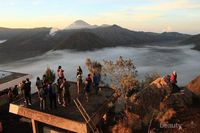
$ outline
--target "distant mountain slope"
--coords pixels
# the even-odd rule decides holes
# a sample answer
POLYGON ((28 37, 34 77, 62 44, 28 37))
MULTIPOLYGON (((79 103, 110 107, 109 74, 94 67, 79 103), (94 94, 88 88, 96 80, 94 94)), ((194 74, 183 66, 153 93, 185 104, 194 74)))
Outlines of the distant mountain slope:
POLYGON ((162 34, 157 33, 145 32, 132 31, 121 27, 117 25, 113 25, 113 26, 102 28, 98 28, 90 30, 90 32, 94 33, 104 39, 112 45, 118 46, 119 45, 128 46, 133 45, 131 46, 136 46, 139 44, 149 43, 156 42, 162 42, 176 40, 181 40, 188 36, 188 35, 177 33, 170 32, 168 33, 160 33, 162 34))
POLYGON ((58 46, 57 45, 55 49, 66 49, 83 50, 91 50, 95 48, 101 48, 106 47, 107 42, 106 44, 105 40, 102 39, 96 35, 90 32, 89 32, 79 31, 81 32, 77 32, 73 34, 63 41, 58 46))
POLYGON ((132 46, 136 47, 141 46, 147 43, 157 43, 171 41, 184 40, 189 37, 189 35, 173 32, 157 33, 132 31, 121 27, 117 25, 96 26, 96 28, 87 28, 87 26, 94 26, 81 21, 77 21, 78 25, 85 25, 85 28, 73 29, 56 30, 56 33, 51 34, 52 32, 52 28, 45 28, 23 29, 16 29, 0 28, 0 40, 8 40, 0 45, 0 61, 1 63, 35 56, 43 54, 49 50, 58 49, 67 49, 80 50, 84 51, 107 47, 124 46, 132 46))
POLYGON ((31 57, 45 53, 47 51, 52 49, 54 44, 51 40, 52 40, 49 36, 49 32, 50 28, 35 28, 37 29, 33 29, 27 30, 16 35, 12 37, 2 44, 0 46, 0 58, 1 56, 0 61, 3 62, 8 62, 14 60, 22 59, 26 58, 31 57))
POLYGON ((56 33, 57 37, 65 36, 65 38, 73 33, 81 31, 89 32, 93 33, 99 37, 107 42, 108 42, 107 47, 118 46, 137 46, 146 43, 159 42, 163 42, 177 40, 182 40, 189 36, 184 34, 173 32, 164 33, 158 34, 160 33, 142 32, 132 31, 121 27, 117 25, 113 25, 111 26, 103 27, 99 27, 91 29, 80 29, 68 30, 64 30, 56 33))
POLYGON ((6 40, 11 38, 17 35, 29 30, 30 29, 16 29, 6 28, 0 27, 0 40, 6 40))
POLYGON ((88 23, 82 20, 78 20, 74 22, 67 27, 67 29, 77 29, 90 28, 95 28, 98 26, 88 24, 88 23))
POLYGON ((200 50, 200 34, 192 36, 191 37, 183 41, 183 43, 190 44, 195 44, 195 45, 194 49, 199 50, 200 50))

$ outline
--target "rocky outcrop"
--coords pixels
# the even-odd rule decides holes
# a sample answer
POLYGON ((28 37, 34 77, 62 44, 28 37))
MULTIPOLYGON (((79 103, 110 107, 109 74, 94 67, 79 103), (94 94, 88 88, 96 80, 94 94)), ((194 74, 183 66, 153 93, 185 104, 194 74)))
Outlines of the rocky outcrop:
POLYGON ((187 88, 196 95, 200 97, 200 75, 198 76, 187 84, 187 88))
POLYGON ((119 123, 112 128, 112 133, 132 133, 132 129, 128 127, 124 126, 124 124, 123 123, 119 123))
POLYGON ((170 83, 169 84, 169 79, 166 77, 162 77, 158 78, 150 84, 151 88, 157 89, 161 89, 162 91, 162 89, 166 91, 167 94, 168 92, 168 94, 172 92, 172 87, 170 83))
MULTIPOLYGON (((132 109, 133 112, 145 118, 149 116, 148 120, 150 119, 149 114, 152 113, 152 115, 156 113, 154 112, 162 112, 163 116, 165 114, 167 115, 168 113, 166 112, 170 112, 169 109, 172 110, 174 110, 174 112, 180 112, 186 109, 193 104, 193 96, 192 92, 191 92, 185 88, 182 89, 182 91, 174 93, 172 93, 172 87, 167 77, 159 77, 148 86, 150 87, 145 88, 129 98, 130 102, 131 103, 133 108, 132 109)), ((158 119, 166 119, 161 117, 158 119)), ((177 113, 173 113, 173 115, 171 116, 173 116, 177 113)))

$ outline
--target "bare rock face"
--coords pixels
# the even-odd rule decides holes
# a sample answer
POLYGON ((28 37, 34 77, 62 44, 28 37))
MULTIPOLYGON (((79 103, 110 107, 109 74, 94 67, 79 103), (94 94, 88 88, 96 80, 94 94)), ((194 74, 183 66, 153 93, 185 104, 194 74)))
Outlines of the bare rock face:
POLYGON ((160 102, 164 100, 163 99, 171 93, 171 87, 166 77, 161 77, 157 79, 150 84, 149 87, 145 88, 138 93, 134 95, 129 99, 132 101, 134 101, 135 109, 136 110, 138 110, 137 112, 139 112, 139 110, 144 110, 148 111, 148 110, 152 108, 157 109, 161 108, 160 107, 160 102))
POLYGON ((190 90, 184 89, 184 93, 175 93, 171 95, 164 101, 163 101, 165 106, 167 107, 165 108, 172 108, 177 111, 184 110, 182 109, 187 109, 191 104, 192 106, 193 100, 193 96, 192 92, 188 91, 190 90))
POLYGON ((187 88, 196 95, 199 96, 200 96, 200 75, 198 76, 187 84, 187 88))
POLYGON ((126 121, 128 126, 132 128, 133 129, 138 129, 142 128, 142 121, 139 115, 132 113, 131 113, 127 111, 125 114, 126 114, 127 121, 126 119, 126 121))
POLYGON ((124 124, 120 122, 121 123, 119 123, 112 128, 112 133, 132 133, 132 129, 130 128, 125 126, 124 124))
POLYGON ((134 108, 134 112, 140 115, 142 115, 142 114, 141 110, 145 112, 148 112, 154 110, 160 110, 165 111, 169 109, 169 108, 173 108, 175 111, 179 111, 183 109, 188 108, 188 106, 192 105, 193 101, 193 93, 186 89, 183 89, 183 92, 172 93, 172 87, 167 77, 161 77, 157 79, 150 84, 149 87, 145 88, 136 94, 131 97, 130 98, 130 102, 133 104, 134 108))
POLYGON ((161 77, 157 79, 150 84, 151 87, 152 85, 152 88, 159 89, 164 89, 167 93, 171 93, 172 89, 172 87, 170 83, 169 84, 169 79, 166 77, 161 77))
POLYGON ((164 123, 172 118, 176 115, 176 111, 175 113, 174 109, 171 108, 169 109, 164 112, 163 113, 163 114, 158 115, 156 119, 161 123, 164 123))

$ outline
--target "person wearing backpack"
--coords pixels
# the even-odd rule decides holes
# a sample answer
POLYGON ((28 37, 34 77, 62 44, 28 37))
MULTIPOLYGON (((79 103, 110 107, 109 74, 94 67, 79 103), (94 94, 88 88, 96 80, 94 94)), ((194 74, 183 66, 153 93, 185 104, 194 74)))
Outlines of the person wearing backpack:
POLYGON ((56 110, 57 108, 56 95, 57 91, 56 93, 57 88, 56 84, 51 85, 53 84, 51 83, 49 83, 47 87, 49 97, 50 105, 50 109, 53 109, 53 105, 56 110))
POLYGON ((32 104, 31 97, 31 82, 28 77, 26 80, 25 87, 26 85, 25 92, 25 96, 27 100, 25 100, 29 103, 27 104, 30 105, 32 104))
POLYGON ((37 77, 36 82, 36 86, 38 91, 38 95, 40 102, 40 108, 41 110, 45 110, 46 108, 46 96, 43 85, 43 81, 39 79, 41 78, 37 77))

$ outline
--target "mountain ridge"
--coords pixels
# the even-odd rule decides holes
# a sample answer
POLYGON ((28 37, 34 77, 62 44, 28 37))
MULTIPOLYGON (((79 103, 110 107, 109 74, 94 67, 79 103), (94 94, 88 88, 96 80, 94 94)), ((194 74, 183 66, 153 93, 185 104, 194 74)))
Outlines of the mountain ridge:
POLYGON ((171 41, 181 41, 187 39, 190 35, 174 32, 154 33, 152 32, 134 31, 115 25, 117 24, 109 26, 100 26, 93 28, 69 29, 62 29, 64 30, 57 29, 52 32, 52 28, 48 27, 37 28, 27 29, 20 29, 0 28, 0 40, 8 40, 0 45, 0 61, 5 62, 32 57, 43 54, 49 50, 64 49, 70 49, 74 50, 83 51, 98 49, 102 48, 111 47, 122 46, 139 47, 143 46, 148 43, 157 43, 171 41), (6 53, 10 53, 9 55, 6 53))
POLYGON ((200 52, 200 34, 196 34, 198 35, 194 35, 188 38, 181 42, 184 44, 195 44, 194 48, 192 49, 199 50, 200 52))

